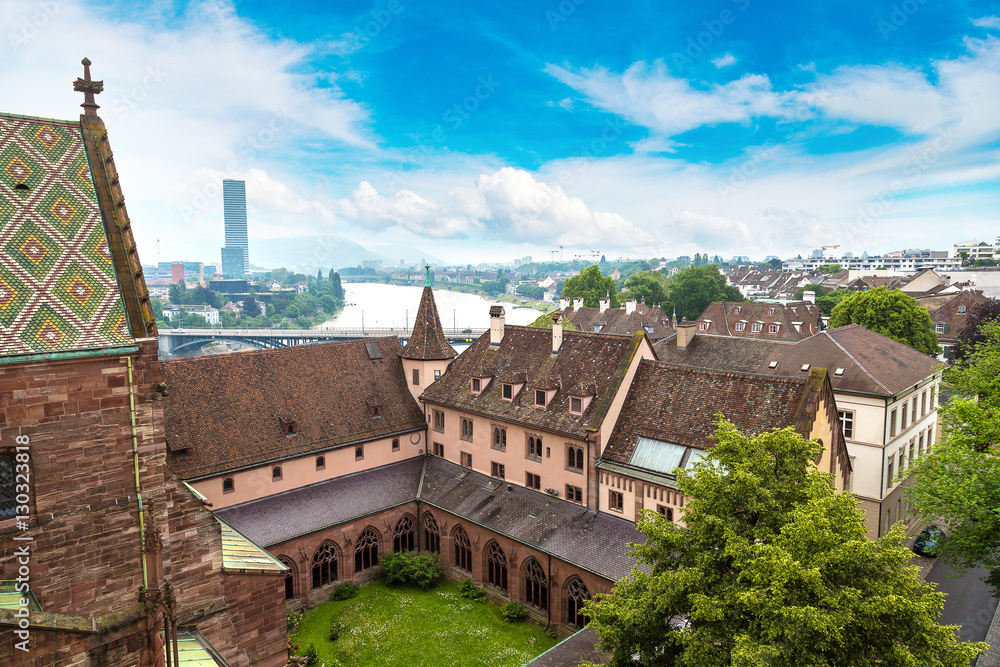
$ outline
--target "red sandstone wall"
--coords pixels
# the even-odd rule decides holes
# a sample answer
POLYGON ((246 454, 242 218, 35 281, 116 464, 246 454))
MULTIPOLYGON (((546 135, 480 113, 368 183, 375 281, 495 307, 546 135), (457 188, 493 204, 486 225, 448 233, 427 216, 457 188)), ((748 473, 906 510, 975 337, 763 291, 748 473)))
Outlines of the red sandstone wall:
POLYGON ((230 605, 227 615, 234 626, 241 650, 252 665, 266 667, 273 665, 280 667, 287 663, 287 635, 286 628, 283 575, 255 575, 226 573, 225 578, 226 598, 230 605))

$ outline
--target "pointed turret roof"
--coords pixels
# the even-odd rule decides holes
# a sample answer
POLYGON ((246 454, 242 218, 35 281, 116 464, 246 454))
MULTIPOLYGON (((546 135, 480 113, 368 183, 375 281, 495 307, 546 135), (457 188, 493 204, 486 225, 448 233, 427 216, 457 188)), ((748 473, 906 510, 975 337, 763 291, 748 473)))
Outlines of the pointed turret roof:
POLYGON ((406 346, 400 351, 400 356, 406 359, 421 360, 440 360, 454 358, 457 354, 445 338, 433 295, 428 264, 425 268, 426 272, 425 284, 411 336, 406 346))

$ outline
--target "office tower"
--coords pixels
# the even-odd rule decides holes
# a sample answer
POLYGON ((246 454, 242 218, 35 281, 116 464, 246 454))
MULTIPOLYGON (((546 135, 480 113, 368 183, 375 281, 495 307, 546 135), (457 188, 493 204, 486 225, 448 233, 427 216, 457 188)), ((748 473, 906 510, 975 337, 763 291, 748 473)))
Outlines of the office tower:
POLYGON ((222 250, 223 266, 223 273, 236 278, 247 275, 249 266, 245 181, 226 179, 223 182, 223 196, 225 228, 225 246, 222 250), (242 251, 237 254, 236 249, 242 251))

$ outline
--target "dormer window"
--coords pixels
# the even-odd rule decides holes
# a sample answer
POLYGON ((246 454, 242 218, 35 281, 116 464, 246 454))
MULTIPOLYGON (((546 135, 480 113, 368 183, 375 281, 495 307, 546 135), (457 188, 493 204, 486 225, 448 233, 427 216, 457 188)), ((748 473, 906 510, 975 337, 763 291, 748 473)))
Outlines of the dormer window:
POLYGON ((371 405, 372 416, 375 418, 380 418, 382 415, 382 409, 381 405, 371 405))
POLYGON ((534 402, 536 406, 541 407, 545 407, 547 403, 547 393, 545 390, 537 389, 535 391, 534 402))
POLYGON ((482 382, 480 378, 472 378, 471 383, 472 393, 476 394, 480 394, 482 390, 482 382))
POLYGON ((512 400, 514 391, 513 390, 513 385, 509 383, 503 383, 502 388, 502 398, 505 400, 512 400))
POLYGON ((737 314, 741 313, 741 307, 737 306, 734 310, 734 313, 737 314))
POLYGON ((767 315, 769 316, 773 316, 775 313, 775 309, 773 308, 769 308, 767 311, 767 315))
POLYGON ((768 328, 768 333, 773 334, 779 333, 778 332, 779 328, 779 324, 770 324, 768 328))
POLYGON ((751 326, 751 331, 754 333, 759 333, 762 329, 762 324, 760 323, 753 323, 751 326))
POLYGON ((596 324, 598 325, 594 325, 594 332, 600 332, 603 326, 604 325, 596 324))
POLYGON ((834 375, 837 377, 842 377, 846 369, 842 368, 836 368, 835 371, 834 375))
POLYGON ((966 311, 966 306, 964 305, 959 305, 957 308, 957 312, 963 315, 966 311))
POLYGON ((292 436, 298 434, 298 429, 296 421, 290 418, 279 417, 279 422, 283 433, 287 436, 292 436))
POLYGON ((736 323, 735 324, 735 331, 740 332, 745 330, 746 322, 741 321, 736 323))
POLYGON ((700 323, 699 321, 699 331, 704 331, 708 329, 709 323, 705 321, 701 321, 700 323))

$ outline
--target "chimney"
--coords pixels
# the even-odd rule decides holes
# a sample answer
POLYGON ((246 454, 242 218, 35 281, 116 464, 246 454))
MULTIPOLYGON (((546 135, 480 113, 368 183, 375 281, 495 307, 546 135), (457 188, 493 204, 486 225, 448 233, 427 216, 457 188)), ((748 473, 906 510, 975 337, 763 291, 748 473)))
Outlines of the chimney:
POLYGON ((599 300, 599 312, 603 313, 609 309, 611 300, 609 296, 606 297, 599 300))
POLYGON ((683 320, 677 325, 676 344, 676 349, 680 351, 685 350, 696 335, 696 330, 697 322, 690 322, 683 320))
POLYGON ((803 300, 808 303, 815 304, 816 300, 816 295, 815 291, 809 290, 811 291, 803 291, 803 300))
POLYGON ((573 301, 572 297, 560 297, 560 309, 564 310, 568 308, 573 308, 573 301))
POLYGON ((635 312, 637 306, 637 302, 633 299, 629 299, 624 302, 625 308, 625 314, 627 315, 635 312))
POLYGON ((490 346, 499 346, 504 337, 505 321, 505 312, 502 306, 497 305, 491 307, 489 311, 490 319, 490 346))
POLYGON ((552 331, 552 353, 557 354, 561 348, 563 331, 561 320, 561 315, 558 313, 552 313, 551 317, 553 322, 552 331))

